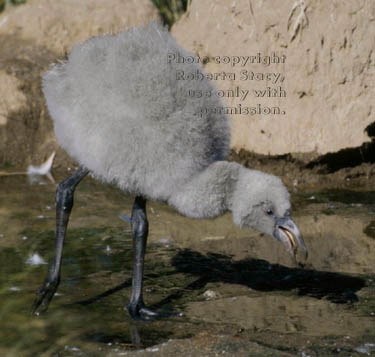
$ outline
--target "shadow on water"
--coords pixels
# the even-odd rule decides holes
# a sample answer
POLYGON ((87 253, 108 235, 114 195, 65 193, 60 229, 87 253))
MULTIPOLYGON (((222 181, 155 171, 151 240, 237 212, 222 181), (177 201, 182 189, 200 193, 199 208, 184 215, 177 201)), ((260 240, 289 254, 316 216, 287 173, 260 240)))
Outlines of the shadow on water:
MULTIPOLYGON (((173 306, 173 302, 178 302, 182 297, 185 302, 190 293, 198 291, 200 294, 208 283, 226 283, 243 285, 252 289, 264 292, 279 291, 292 291, 299 296, 307 296, 319 299, 323 298, 338 304, 346 304, 358 301, 356 293, 366 285, 365 279, 344 274, 288 267, 276 264, 271 264, 264 260, 256 259, 247 259, 239 261, 232 261, 230 256, 212 253, 205 255, 189 249, 178 251, 172 259, 172 265, 176 270, 160 273, 162 274, 146 272, 148 279, 165 279, 179 273, 187 274, 194 277, 199 277, 185 286, 180 286, 180 289, 167 296, 160 301, 152 304, 151 308, 158 309, 173 306)), ((131 286, 131 279, 127 279, 125 282, 78 303, 82 305, 89 305, 121 290, 131 286)))
POLYGON ((173 302, 192 292, 204 289, 207 284, 217 282, 243 285, 252 289, 265 292, 270 291, 296 291, 296 295, 313 297, 319 299, 324 298, 334 303, 341 304, 353 303, 359 300, 355 293, 365 286, 365 280, 360 278, 343 274, 295 268, 290 268, 276 264, 271 264, 266 261, 257 259, 249 259, 233 262, 229 256, 213 253, 205 255, 195 251, 186 249, 181 251, 173 258, 172 263, 178 272, 199 277, 181 290, 175 292, 152 306, 154 308, 160 308, 173 302))
POLYGON ((351 303, 357 301, 358 299, 355 293, 365 286, 365 280, 345 274, 295 268, 291 268, 276 264, 271 264, 264 260, 254 259, 247 259, 239 261, 232 261, 230 257, 225 255, 212 253, 205 256, 200 253, 187 249, 179 252, 173 259, 173 264, 179 272, 200 276, 198 280, 191 284, 192 288, 197 287, 201 287, 210 282, 215 282, 232 283, 244 285, 255 290, 264 291, 286 291, 297 290, 297 294, 301 296, 307 296, 319 299, 325 298, 334 303, 351 303))
POLYGON ((131 277, 123 283, 103 292, 95 296, 88 298, 88 299, 77 302, 79 304, 85 306, 85 305, 89 305, 96 302, 101 300, 102 299, 120 291, 125 288, 127 288, 131 287, 132 281, 131 277))

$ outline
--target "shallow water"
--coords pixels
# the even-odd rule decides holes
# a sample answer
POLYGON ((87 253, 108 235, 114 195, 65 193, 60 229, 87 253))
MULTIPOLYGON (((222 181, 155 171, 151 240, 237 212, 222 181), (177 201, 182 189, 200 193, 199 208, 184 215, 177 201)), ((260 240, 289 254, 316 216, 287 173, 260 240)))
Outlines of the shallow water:
POLYGON ((47 264, 29 264, 48 262, 52 256, 54 221, 54 193, 57 186, 47 182, 30 186, 25 176, 0 177, 0 325, 0 356, 118 356, 136 353, 169 356, 189 353, 198 355, 311 356, 352 356, 375 355, 375 192, 337 190, 293 193, 294 217, 302 232, 309 251, 309 258, 304 267, 294 268, 280 243, 252 231, 240 230, 232 225, 230 213, 215 220, 191 220, 177 214, 167 206, 152 202, 148 204, 150 231, 145 271, 145 298, 147 305, 177 314, 173 317, 150 323, 133 322, 124 308, 129 300, 132 259, 130 224, 118 216, 131 214, 132 198, 115 189, 87 178, 78 186, 64 252, 61 285, 46 314, 39 317, 30 317, 29 310, 35 291, 44 279, 47 269, 47 264))

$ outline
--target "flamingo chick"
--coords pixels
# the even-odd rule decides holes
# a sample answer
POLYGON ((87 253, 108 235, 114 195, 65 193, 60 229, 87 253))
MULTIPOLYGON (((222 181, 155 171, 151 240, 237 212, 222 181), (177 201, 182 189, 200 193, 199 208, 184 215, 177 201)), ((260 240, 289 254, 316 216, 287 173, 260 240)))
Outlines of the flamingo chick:
POLYGON ((58 142, 81 166, 68 178, 58 185, 56 197, 56 215, 55 256, 50 266, 46 280, 39 289, 33 305, 33 312, 37 314, 47 309, 50 302, 59 285, 63 245, 76 186, 89 172, 99 180, 113 184, 135 197, 131 219, 134 254, 132 293, 128 310, 133 319, 151 319, 158 313, 147 308, 144 303, 142 289, 144 260, 148 230, 146 211, 146 200, 156 200, 163 201, 176 209, 181 214, 191 218, 213 218, 231 210, 234 223, 240 227, 251 228, 269 235, 282 242, 294 260, 297 246, 306 251, 300 231, 290 217, 291 209, 288 191, 279 178, 259 171, 248 169, 237 163, 226 161, 230 142, 230 127, 225 111, 215 109, 223 107, 207 76, 181 76, 182 70, 184 74, 205 73, 197 61, 170 60, 176 55, 179 59, 194 56, 181 48, 167 30, 154 21, 144 27, 133 28, 123 33, 92 38, 74 47, 67 60, 54 65, 43 77, 43 90, 58 142), (192 97, 189 93, 204 93, 192 97))

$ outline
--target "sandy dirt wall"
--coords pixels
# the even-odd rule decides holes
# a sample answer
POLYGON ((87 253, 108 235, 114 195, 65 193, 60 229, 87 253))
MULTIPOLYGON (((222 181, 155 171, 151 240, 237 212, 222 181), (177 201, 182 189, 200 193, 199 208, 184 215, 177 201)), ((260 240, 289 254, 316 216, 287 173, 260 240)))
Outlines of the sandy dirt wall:
POLYGON ((219 73, 219 78, 213 81, 219 91, 230 91, 231 97, 224 97, 224 106, 237 109, 237 114, 230 114, 233 121, 232 145, 236 150, 241 148, 263 154, 308 153, 324 154, 349 147, 358 147, 364 142, 371 141, 364 130, 374 119, 373 100, 375 93, 375 4, 372 0, 354 1, 290 0, 275 2, 271 0, 202 0, 193 0, 190 9, 172 29, 173 34, 183 46, 198 54, 201 58, 217 56, 221 62, 210 60, 205 67, 207 73, 219 73), (225 63, 225 56, 255 56, 246 63, 225 63), (239 114, 239 105, 252 109, 248 113, 239 114), (257 63, 259 53, 261 62, 270 60, 271 64, 257 63), (224 80, 220 74, 224 72, 228 75, 224 80), (249 94, 244 99, 244 93, 247 89, 249 94), (235 79, 229 78, 230 73, 234 75, 235 79), (266 108, 280 108, 272 111, 266 108), (267 114, 275 112, 280 114, 267 114))

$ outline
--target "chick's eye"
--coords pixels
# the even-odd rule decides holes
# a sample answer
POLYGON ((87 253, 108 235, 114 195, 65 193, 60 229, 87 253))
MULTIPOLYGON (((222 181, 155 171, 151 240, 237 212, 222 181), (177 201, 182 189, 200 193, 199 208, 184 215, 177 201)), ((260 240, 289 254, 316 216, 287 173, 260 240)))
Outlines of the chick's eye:
POLYGON ((266 213, 268 214, 266 215, 273 215, 273 213, 272 209, 267 209, 266 213))

